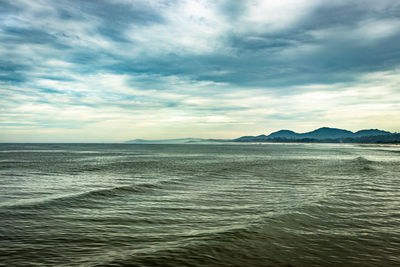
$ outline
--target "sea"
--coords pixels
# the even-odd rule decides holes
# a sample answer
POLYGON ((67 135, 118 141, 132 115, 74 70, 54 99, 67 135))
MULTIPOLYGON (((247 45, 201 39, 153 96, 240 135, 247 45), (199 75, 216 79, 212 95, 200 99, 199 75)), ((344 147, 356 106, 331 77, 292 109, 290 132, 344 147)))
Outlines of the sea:
POLYGON ((400 266, 400 146, 340 144, 221 144, 0 144, 0 266, 400 266))

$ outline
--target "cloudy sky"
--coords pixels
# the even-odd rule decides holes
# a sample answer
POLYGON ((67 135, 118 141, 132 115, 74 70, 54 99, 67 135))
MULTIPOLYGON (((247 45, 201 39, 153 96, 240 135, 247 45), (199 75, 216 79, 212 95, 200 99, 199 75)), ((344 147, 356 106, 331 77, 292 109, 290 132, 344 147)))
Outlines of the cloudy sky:
POLYGON ((0 142, 117 142, 136 138, 155 139, 192 137, 215 138, 232 138, 244 135, 256 135, 282 129, 290 129, 301 132, 325 126, 357 130, 371 127, 400 132, 400 1, 372 0, 359 1, 289 0, 284 1, 252 0, 235 1, 179 0, 98 0, 94 1, 78 0, 0 0, 0 142))

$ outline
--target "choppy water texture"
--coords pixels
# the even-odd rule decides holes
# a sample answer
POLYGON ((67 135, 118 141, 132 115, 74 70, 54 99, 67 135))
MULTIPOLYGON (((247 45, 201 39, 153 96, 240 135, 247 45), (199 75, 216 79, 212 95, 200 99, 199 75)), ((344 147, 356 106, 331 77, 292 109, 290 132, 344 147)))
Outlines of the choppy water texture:
POLYGON ((10 266, 27 265, 90 266, 103 265, 124 266, 213 266, 338 265, 387 266, 400 265, 400 146, 374 146, 307 144, 183 145, 120 145, 76 144, 18 145, 2 144, 0 148, 0 265, 10 266))

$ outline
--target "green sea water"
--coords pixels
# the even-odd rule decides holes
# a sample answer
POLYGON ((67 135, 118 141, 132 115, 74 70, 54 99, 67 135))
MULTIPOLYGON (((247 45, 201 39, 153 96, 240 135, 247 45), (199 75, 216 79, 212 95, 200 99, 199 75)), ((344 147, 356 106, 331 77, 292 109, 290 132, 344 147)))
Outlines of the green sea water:
POLYGON ((400 266, 400 146, 390 146, 323 144, 255 144, 167 145, 101 144, 0 144, 0 265, 9 266, 271 266, 349 265, 370 266, 400 266))

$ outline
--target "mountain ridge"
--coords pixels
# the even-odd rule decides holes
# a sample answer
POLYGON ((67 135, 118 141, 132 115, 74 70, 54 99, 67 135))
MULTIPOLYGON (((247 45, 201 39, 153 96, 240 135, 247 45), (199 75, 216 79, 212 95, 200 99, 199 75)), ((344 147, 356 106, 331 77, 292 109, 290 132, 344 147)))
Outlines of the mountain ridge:
POLYGON ((195 144, 216 143, 239 142, 263 142, 286 143, 291 142, 314 143, 400 143, 400 133, 390 133, 392 132, 376 129, 364 129, 354 132, 343 129, 326 127, 322 127, 308 132, 300 133, 285 129, 273 132, 268 135, 262 134, 255 136, 243 136, 233 139, 213 139, 191 138, 169 139, 152 140, 136 139, 123 142, 129 144, 195 144))
POLYGON ((365 129, 354 132, 348 130, 336 128, 322 127, 308 132, 302 133, 298 133, 291 130, 281 130, 273 132, 267 136, 263 135, 255 136, 245 136, 234 139, 236 141, 244 141, 244 142, 252 140, 253 141, 261 140, 282 138, 290 140, 307 139, 314 139, 318 140, 329 139, 352 138, 356 138, 373 136, 388 135, 393 134, 390 132, 377 129, 365 129))

